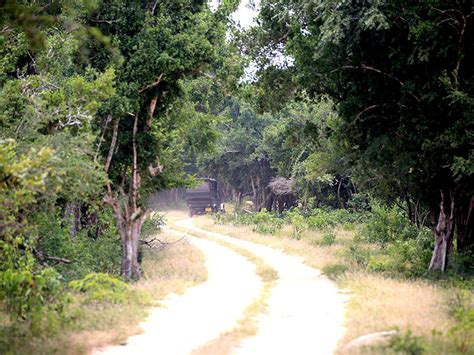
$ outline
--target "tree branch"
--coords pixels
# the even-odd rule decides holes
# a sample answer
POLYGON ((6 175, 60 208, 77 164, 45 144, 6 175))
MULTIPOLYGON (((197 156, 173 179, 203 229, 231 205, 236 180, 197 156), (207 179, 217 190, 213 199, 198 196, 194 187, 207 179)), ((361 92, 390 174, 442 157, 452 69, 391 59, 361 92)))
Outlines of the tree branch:
POLYGON ((160 84, 162 77, 163 79, 164 73, 161 73, 156 81, 146 86, 139 90, 139 93, 142 93, 147 90, 157 86, 160 84))
POLYGON ((118 118, 114 120, 113 131, 111 143, 105 166, 105 171, 108 172, 109 170, 113 155, 114 155, 115 146, 117 141, 118 131, 119 122, 119 118, 118 118))
MULTIPOLYGON (((346 65, 339 68, 344 69, 358 69, 370 71, 377 73, 390 79, 397 82, 401 87, 405 87, 405 83, 395 76, 393 74, 387 73, 377 68, 376 68, 362 64, 359 68, 359 66, 346 65)), ((406 92, 411 96, 418 102, 421 100, 416 96, 416 95, 409 91, 406 92)))

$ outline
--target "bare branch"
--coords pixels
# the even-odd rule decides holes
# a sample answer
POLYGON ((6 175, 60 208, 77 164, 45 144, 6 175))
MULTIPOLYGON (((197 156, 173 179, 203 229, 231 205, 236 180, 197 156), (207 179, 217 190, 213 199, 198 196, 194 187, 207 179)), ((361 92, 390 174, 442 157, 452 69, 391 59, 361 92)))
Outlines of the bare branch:
POLYGON ((68 264, 72 263, 72 261, 68 259, 52 256, 46 256, 45 259, 46 259, 58 262, 59 263, 68 264))
POLYGON ((156 237, 155 237, 150 240, 140 240, 140 243, 144 244, 152 248, 154 247, 154 243, 157 242, 160 244, 160 249, 166 247, 166 246, 178 243, 182 241, 186 238, 186 236, 182 236, 181 238, 175 241, 169 242, 165 242, 156 237))
POLYGON ((111 143, 105 166, 105 171, 108 172, 109 170, 112 159, 114 153, 115 147, 117 141, 119 122, 119 118, 118 118, 114 120, 113 131, 111 143))
POLYGON ((365 113, 380 106, 379 104, 375 104, 365 108, 357 114, 356 119, 355 118, 354 122, 356 121, 365 113))
POLYGON ((141 93, 147 90, 157 86, 160 84, 162 77, 163 79, 164 73, 161 73, 157 80, 154 82, 146 86, 139 90, 139 93, 141 93))

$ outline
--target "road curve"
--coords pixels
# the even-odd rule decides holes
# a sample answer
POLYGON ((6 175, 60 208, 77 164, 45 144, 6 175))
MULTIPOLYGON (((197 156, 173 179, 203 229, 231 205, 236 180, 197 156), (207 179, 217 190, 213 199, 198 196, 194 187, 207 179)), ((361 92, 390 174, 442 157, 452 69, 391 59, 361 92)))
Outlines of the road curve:
POLYGON ((211 241, 190 237, 189 240, 205 253, 208 279, 203 283, 187 290, 185 294, 179 296, 173 295, 160 302, 164 307, 154 308, 145 322, 140 325, 144 333, 128 338, 125 345, 113 346, 94 350, 92 354, 105 354, 109 355, 136 354, 144 355, 149 354, 177 355, 190 354, 195 349, 218 337, 222 333, 232 329, 240 318, 248 305, 261 293, 262 283, 255 271, 255 265, 242 256, 231 250, 211 241))
POLYGON ((205 231, 194 226, 191 218, 177 223, 177 225, 204 233, 213 238, 220 239, 246 249, 262 258, 264 262, 276 270, 280 275, 268 301, 268 311, 259 317, 257 334, 244 340, 232 353, 237 355, 288 354, 303 355, 307 354, 316 355, 333 354, 339 341, 342 337, 345 331, 343 324, 347 295, 342 294, 338 288, 318 271, 304 264, 300 258, 285 253, 268 247, 216 233, 205 231))

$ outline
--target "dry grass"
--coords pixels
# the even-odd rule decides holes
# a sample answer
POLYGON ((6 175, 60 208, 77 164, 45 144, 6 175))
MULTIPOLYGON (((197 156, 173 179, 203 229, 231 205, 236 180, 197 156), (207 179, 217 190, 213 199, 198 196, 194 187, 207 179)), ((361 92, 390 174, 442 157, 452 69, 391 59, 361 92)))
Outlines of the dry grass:
MULTIPOLYGON (((186 239, 162 250, 146 249, 142 263, 143 273, 142 279, 131 285, 133 289, 144 291, 152 301, 145 304, 132 302, 121 304, 115 304, 104 302, 84 305, 77 300, 69 306, 68 312, 75 315, 70 324, 65 326, 63 330, 53 337, 33 337, 27 336, 18 340, 9 339, 9 348, 14 349, 13 353, 70 354, 82 354, 89 353, 93 348, 113 344, 119 344, 125 341, 127 337, 142 332, 138 324, 146 317, 149 308, 171 293, 181 293, 188 287, 207 280, 207 270, 205 266, 205 258, 199 249, 190 244, 186 239)), ((172 241, 177 240, 175 236, 164 233, 159 236, 162 241, 172 241)))
POLYGON ((233 329, 222 334, 217 338, 197 349, 193 351, 193 355, 227 354, 240 343, 243 339, 257 334, 258 327, 257 316, 266 311, 268 299, 275 282, 278 278, 278 272, 274 269, 266 264, 263 260, 247 250, 225 241, 211 237, 206 234, 201 232, 180 227, 174 227, 174 229, 179 230, 192 235, 214 241, 236 252, 245 257, 250 261, 256 265, 256 272, 263 282, 263 286, 259 296, 246 308, 242 317, 233 329))
MULTIPOLYGON (((142 264, 143 276, 137 283, 133 284, 133 288, 145 292, 151 296, 155 303, 172 293, 182 294, 186 288, 205 281, 207 277, 207 270, 205 266, 205 258, 201 251, 192 245, 186 239, 175 244, 171 244, 162 250, 145 249, 142 264)), ((105 330, 93 331, 73 334, 77 344, 87 344, 87 349, 108 344, 117 344, 123 342, 127 337, 141 332, 138 324, 147 314, 142 305, 129 305, 120 309, 117 315, 100 313, 100 317, 110 321, 105 324, 105 330)), ((159 235, 160 240, 167 242, 176 241, 176 236, 164 233, 159 235)))
POLYGON ((346 325, 347 331, 342 342, 344 344, 353 339, 363 335, 384 330, 399 329, 401 333, 411 330, 414 335, 420 336, 431 337, 433 330, 445 330, 454 324, 448 313, 445 290, 430 283, 422 281, 392 279, 375 274, 369 274, 361 272, 349 273, 341 283, 352 292, 351 299, 348 308, 348 315, 346 325))
POLYGON ((323 233, 315 231, 305 231, 300 241, 290 237, 292 232, 290 226, 285 226, 275 235, 264 235, 253 231, 251 226, 239 226, 215 224, 213 220, 207 216, 200 216, 193 219, 195 225, 201 228, 228 235, 253 242, 267 245, 273 248, 284 251, 290 254, 302 256, 307 265, 320 269, 327 265, 341 262, 341 260, 344 248, 351 236, 350 232, 340 230, 337 234, 337 242, 333 245, 325 247, 320 247, 316 244, 321 240, 323 233))
MULTIPOLYGON (((445 337, 446 330, 455 323, 449 315, 446 305, 447 294, 452 290, 439 287, 429 281, 391 278, 380 274, 367 272, 359 268, 345 257, 345 251, 353 237, 353 232, 338 229, 335 231, 336 241, 333 245, 325 246, 318 245, 324 233, 306 230, 300 240, 291 238, 291 228, 286 226, 275 235, 262 235, 255 232, 248 226, 217 225, 210 217, 202 216, 194 219, 195 225, 201 228, 262 244, 286 251, 290 254, 301 256, 307 265, 320 269, 324 268, 330 265, 344 265, 349 270, 336 280, 339 286, 345 288, 350 293, 351 297, 347 307, 346 326, 346 334, 339 344, 339 352, 344 353, 343 348, 349 341, 363 335, 384 330, 398 329, 402 334, 409 330, 415 335, 425 337, 433 342, 433 330, 442 331, 445 337)), ((436 353, 442 354, 444 350, 440 348, 436 353)))

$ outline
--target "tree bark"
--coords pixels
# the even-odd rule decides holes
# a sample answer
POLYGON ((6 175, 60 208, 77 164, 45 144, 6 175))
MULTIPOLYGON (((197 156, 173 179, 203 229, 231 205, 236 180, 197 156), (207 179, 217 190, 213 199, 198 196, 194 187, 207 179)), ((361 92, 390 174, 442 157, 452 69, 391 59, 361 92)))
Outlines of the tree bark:
POLYGON ((82 227, 81 222, 81 204, 76 202, 70 202, 66 204, 65 213, 65 218, 67 219, 71 219, 70 234, 71 237, 75 237, 82 227))
POLYGON ((457 250, 460 252, 465 252, 471 250, 474 244, 474 196, 462 196, 458 202, 458 206, 455 217, 455 222, 457 230, 457 250))
POLYGON ((434 230, 435 240, 435 244, 433 254, 429 268, 430 271, 445 271, 447 266, 449 257, 452 253, 453 247, 453 237, 455 224, 454 223, 454 214, 455 204, 454 197, 451 191, 447 192, 441 191, 440 194, 441 199, 438 219, 437 224, 434 230))
MULTIPOLYGON (((143 222, 147 215, 147 211, 144 212, 137 204, 141 183, 141 179, 138 170, 138 159, 136 138, 138 122, 138 116, 135 116, 132 139, 132 147, 133 159, 132 172, 129 185, 128 197, 123 186, 124 185, 117 185, 115 195, 112 189, 111 184, 107 182, 107 195, 105 200, 113 209, 122 244, 122 253, 121 273, 123 278, 127 280, 138 279, 141 277, 141 271, 139 263, 139 238, 143 222)), ((105 167, 106 171, 108 171, 116 142, 118 125, 115 125, 111 145, 105 167)), ((125 176, 122 183, 125 183, 125 176)))

